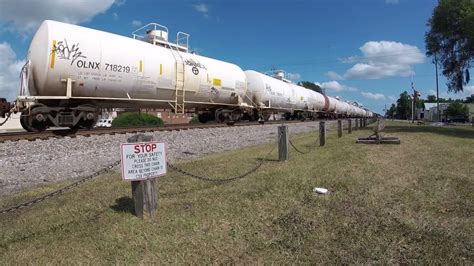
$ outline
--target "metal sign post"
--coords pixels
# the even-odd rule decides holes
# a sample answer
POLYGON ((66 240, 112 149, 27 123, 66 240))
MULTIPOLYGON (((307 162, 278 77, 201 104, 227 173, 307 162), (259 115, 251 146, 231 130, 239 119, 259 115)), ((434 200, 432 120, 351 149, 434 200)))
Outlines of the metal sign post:
POLYGON ((156 215, 157 203, 157 193, 155 187, 155 178, 166 174, 166 147, 164 143, 156 142, 152 141, 152 136, 147 136, 143 134, 139 134, 128 139, 128 143, 121 144, 121 168, 123 181, 131 181, 132 193, 135 209, 135 214, 142 219, 147 219, 152 218, 156 215))

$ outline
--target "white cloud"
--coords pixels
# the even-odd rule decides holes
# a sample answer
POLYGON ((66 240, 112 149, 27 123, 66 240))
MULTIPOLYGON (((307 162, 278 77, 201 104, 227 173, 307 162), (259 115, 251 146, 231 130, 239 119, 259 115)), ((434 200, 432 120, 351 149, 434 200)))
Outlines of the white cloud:
POLYGON ((472 85, 470 86, 464 86, 463 94, 467 95, 465 96, 470 96, 470 95, 474 94, 474 86, 472 85))
POLYGON ((201 13, 206 14, 209 12, 209 9, 207 5, 203 3, 199 4, 194 5, 195 10, 201 13))
POLYGON ((142 24, 142 22, 138 20, 133 20, 131 24, 132 24, 133 27, 140 27, 142 24))
POLYGON ((368 99, 375 100, 385 100, 386 98, 384 94, 378 93, 365 92, 361 92, 362 96, 368 99))
POLYGON ((394 101, 396 100, 396 97, 394 96, 388 96, 389 100, 394 101))
POLYGON ((329 71, 324 74, 330 79, 333 80, 339 80, 343 79, 343 77, 335 72, 333 71, 329 71))
POLYGON ((198 12, 202 14, 205 18, 209 18, 209 6, 203 3, 198 4, 194 5, 194 9, 198 12))
POLYGON ((357 91, 357 88, 350 87, 345 85, 343 85, 336 81, 330 81, 329 82, 325 82, 321 83, 317 82, 314 83, 322 88, 322 89, 327 90, 332 90, 337 92, 344 91, 357 91))
POLYGON ((2 42, 4 43, 0 43, 0 62, 2 62, 2 66, 0 68, 0 97, 6 98, 10 101, 14 99, 17 95, 19 88, 19 75, 21 68, 25 63, 25 60, 17 60, 16 55, 12 48, 7 42, 2 42))
POLYGON ((353 56, 343 60, 345 62, 349 62, 353 63, 359 61, 342 76, 346 79, 380 79, 386 77, 398 76, 405 77, 410 76, 415 74, 412 65, 424 63, 425 55, 415 46, 404 44, 399 42, 385 41, 368 41, 360 49, 362 53, 362 56, 353 56))
POLYGON ((124 5, 126 2, 126 0, 115 0, 114 3, 115 5, 120 6, 124 5))
POLYGON ((9 0, 2 0, 0 12, 0 22, 9 30, 14 31, 18 31, 23 34, 28 34, 36 30, 42 21, 47 19, 60 21, 73 24, 77 24, 88 21, 98 14, 106 12, 114 3, 114 0, 96 0, 92 1, 76 0, 43 0, 39 1, 9 0))
POLYGON ((112 15, 114 20, 118 20, 119 18, 119 16, 115 11, 112 15))
POLYGON ((399 0, 385 0, 385 3, 388 4, 394 4, 394 5, 399 3, 399 0))
POLYGON ((287 73, 287 78, 292 81, 296 81, 300 79, 301 79, 301 75, 298 73, 287 73))

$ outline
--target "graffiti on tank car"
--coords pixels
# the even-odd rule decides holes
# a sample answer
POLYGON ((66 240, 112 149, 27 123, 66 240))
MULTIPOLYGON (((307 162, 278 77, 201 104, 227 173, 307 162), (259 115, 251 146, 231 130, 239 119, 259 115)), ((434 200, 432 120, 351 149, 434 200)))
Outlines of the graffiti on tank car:
POLYGON ((194 60, 195 59, 189 59, 189 58, 185 60, 184 63, 189 66, 200 68, 206 70, 208 69, 204 66, 204 65, 199 62, 194 60))
POLYGON ((79 43, 73 44, 70 48, 66 39, 62 40, 64 41, 60 41, 54 44, 51 53, 55 53, 58 57, 60 59, 66 60, 70 60, 72 65, 77 59, 82 58, 88 58, 82 54, 79 47, 79 43))

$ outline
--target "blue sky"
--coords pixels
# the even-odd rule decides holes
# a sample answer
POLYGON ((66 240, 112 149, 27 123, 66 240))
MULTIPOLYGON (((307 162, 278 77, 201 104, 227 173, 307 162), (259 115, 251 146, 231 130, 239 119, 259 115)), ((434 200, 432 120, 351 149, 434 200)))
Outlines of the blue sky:
MULTIPOLYGON (((425 58, 424 34, 427 30, 426 24, 436 4, 437 0, 324 0, 302 1, 264 0, 178 1, 126 0, 0 0, 0 61, 0 97, 13 97, 18 87, 18 71, 23 61, 31 39, 39 23, 45 19, 54 19, 127 36, 138 26, 151 22, 157 22, 168 27, 172 37, 180 30, 191 34, 190 45, 201 55, 235 63, 245 70, 265 71, 275 67, 286 70, 295 81, 304 80, 316 82, 326 89, 327 94, 357 101, 377 112, 382 112, 385 105, 392 103, 403 90, 410 90, 411 79, 424 98, 435 90, 435 70, 430 58, 425 58)), ((446 80, 440 77, 440 95, 444 97, 463 98, 474 92, 474 87, 468 86, 463 94, 447 94, 446 80)))

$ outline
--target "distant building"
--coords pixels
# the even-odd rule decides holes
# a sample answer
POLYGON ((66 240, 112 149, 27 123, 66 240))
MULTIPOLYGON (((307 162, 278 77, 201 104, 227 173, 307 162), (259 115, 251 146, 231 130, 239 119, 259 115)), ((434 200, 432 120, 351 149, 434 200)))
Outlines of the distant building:
MULTIPOLYGON (((433 122, 439 122, 438 118, 438 114, 437 103, 425 103, 425 109, 423 110, 418 110, 417 108, 417 118, 423 120, 433 122)), ((452 118, 448 117, 446 111, 450 103, 439 103, 440 108, 441 118, 441 122, 443 122, 447 121, 452 118)), ((474 117, 474 103, 470 103, 466 104, 463 104, 468 106, 469 110, 469 121, 473 121, 474 117)))
POLYGON ((449 103, 439 103, 439 107, 441 115, 439 116, 438 117, 438 112, 437 103, 424 103, 425 107, 424 111, 423 112, 423 117, 422 119, 426 121, 438 122, 440 120, 437 118, 441 117, 441 121, 443 121, 447 120, 446 113, 447 108, 449 105, 449 103))

